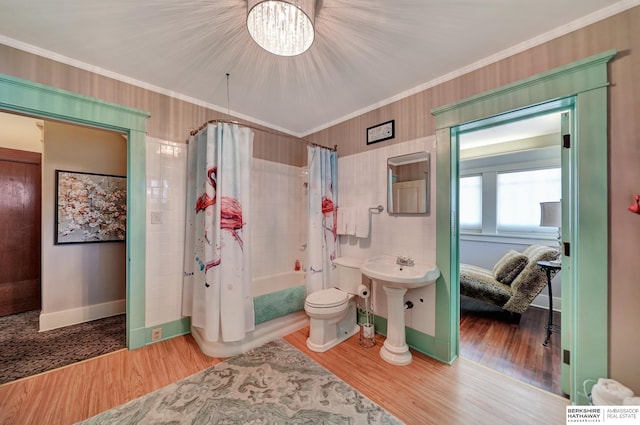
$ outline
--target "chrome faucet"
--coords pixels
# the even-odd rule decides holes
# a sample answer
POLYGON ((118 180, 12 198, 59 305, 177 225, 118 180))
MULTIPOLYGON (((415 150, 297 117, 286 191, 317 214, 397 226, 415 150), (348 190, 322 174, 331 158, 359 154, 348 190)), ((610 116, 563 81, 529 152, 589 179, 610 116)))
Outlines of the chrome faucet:
POLYGON ((396 260, 396 264, 402 266, 408 266, 410 267, 415 265, 414 262, 414 261, 411 257, 407 256, 398 256, 396 260))

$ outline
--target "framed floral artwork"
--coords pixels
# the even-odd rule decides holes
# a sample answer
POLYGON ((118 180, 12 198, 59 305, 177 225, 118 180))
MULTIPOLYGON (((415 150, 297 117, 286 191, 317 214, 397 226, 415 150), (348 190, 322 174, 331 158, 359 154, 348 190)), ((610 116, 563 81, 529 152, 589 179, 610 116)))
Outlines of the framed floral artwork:
POLYGON ((126 241, 126 204, 127 200, 126 191, 126 177, 100 174, 56 170, 56 191, 55 244, 126 241))

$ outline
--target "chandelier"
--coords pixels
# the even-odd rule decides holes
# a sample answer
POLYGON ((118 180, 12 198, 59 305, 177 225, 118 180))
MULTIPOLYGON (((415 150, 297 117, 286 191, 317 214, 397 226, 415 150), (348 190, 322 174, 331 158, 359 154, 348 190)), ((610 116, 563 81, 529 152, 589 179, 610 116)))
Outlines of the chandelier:
POLYGON ((274 54, 282 56, 294 56, 305 52, 311 45, 314 39, 314 27, 316 0, 248 0, 247 27, 250 35, 259 46, 274 54))

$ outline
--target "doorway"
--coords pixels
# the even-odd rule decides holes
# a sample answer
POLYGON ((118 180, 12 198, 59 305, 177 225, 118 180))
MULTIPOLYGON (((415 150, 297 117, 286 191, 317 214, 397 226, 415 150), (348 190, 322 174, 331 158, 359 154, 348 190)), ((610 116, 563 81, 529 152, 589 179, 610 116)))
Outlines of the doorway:
POLYGON ((95 99, 10 76, 0 74, 0 110, 37 117, 50 119, 121 132, 127 135, 127 196, 126 287, 126 318, 127 348, 132 349, 144 346, 151 335, 145 327, 145 220, 146 216, 145 193, 145 145, 147 112, 95 99))
POLYGON ((55 171, 61 168, 87 172, 96 171, 126 176, 126 142, 120 133, 25 116, 0 112, 3 134, 0 139, 0 233, 3 237, 0 243, 0 335, 4 348, 0 353, 0 361, 4 366, 0 372, 0 384, 22 378, 121 349, 126 347, 125 310, 126 282, 126 255, 124 242, 99 243, 54 244, 56 200, 55 171))
POLYGON ((38 309, 41 305, 40 254, 40 243, 41 155, 37 152, 30 152, 0 147, 0 271, 0 317, 38 309))
MULTIPOLYGON (((534 245, 550 247, 550 253, 559 252, 558 228, 541 226, 541 202, 559 202, 562 198, 561 141, 563 115, 571 116, 570 110, 561 107, 558 111, 551 102, 546 113, 538 108, 532 116, 526 116, 522 110, 514 120, 506 113, 498 121, 494 116, 487 127, 481 119, 468 128, 463 125, 456 128, 459 150, 459 261, 468 272, 470 266, 483 268, 492 276, 494 267, 504 256, 520 254, 534 245)), ((489 279, 484 288, 494 287, 496 298, 492 298, 489 292, 474 293, 469 285, 460 297, 460 355, 513 378, 561 396, 561 317, 559 300, 562 294, 560 274, 552 278, 552 298, 549 298, 545 271, 536 266, 535 259, 527 270, 520 273, 535 278, 514 280, 515 274, 502 286, 493 287, 489 279), (546 330, 549 314, 553 307, 553 334, 546 341, 546 330), (514 314, 512 301, 517 299, 522 309, 514 314), (512 298, 508 306, 503 309, 502 305, 507 298, 512 298), (501 291, 506 288, 513 291, 509 297, 501 291)))
MULTIPOLYGON (((569 211, 563 211, 563 298, 581 301, 563 305, 563 325, 570 337, 563 341, 563 392, 568 393, 573 404, 588 405, 590 400, 581 388, 584 381, 608 375, 608 206, 607 183, 608 154, 607 111, 608 62, 617 54, 614 49, 458 102, 432 110, 436 120, 436 178, 439 183, 436 189, 437 265, 442 273, 436 284, 436 322, 437 356, 454 361, 459 354, 459 301, 458 190, 459 164, 456 127, 509 112, 516 113, 524 109, 530 115, 535 107, 559 99, 574 105, 576 113, 574 139, 568 138, 569 149, 563 153, 563 163, 567 160, 571 195, 569 211)), ((568 200, 563 192, 563 202, 568 200)))

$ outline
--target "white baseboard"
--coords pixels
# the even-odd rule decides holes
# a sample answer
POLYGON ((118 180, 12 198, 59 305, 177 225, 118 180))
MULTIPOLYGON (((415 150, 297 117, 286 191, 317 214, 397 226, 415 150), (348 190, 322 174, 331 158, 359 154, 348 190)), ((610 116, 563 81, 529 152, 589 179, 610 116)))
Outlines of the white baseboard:
MULTIPOLYGON (((547 309, 549 308, 549 299, 548 295, 540 294, 534 300, 531 304, 531 306, 547 309)), ((561 312, 561 298, 553 297, 553 311, 561 312)))
POLYGON ((86 322, 116 315, 126 313, 126 299, 80 307, 78 308, 49 313, 41 312, 39 323, 41 332, 86 322))

